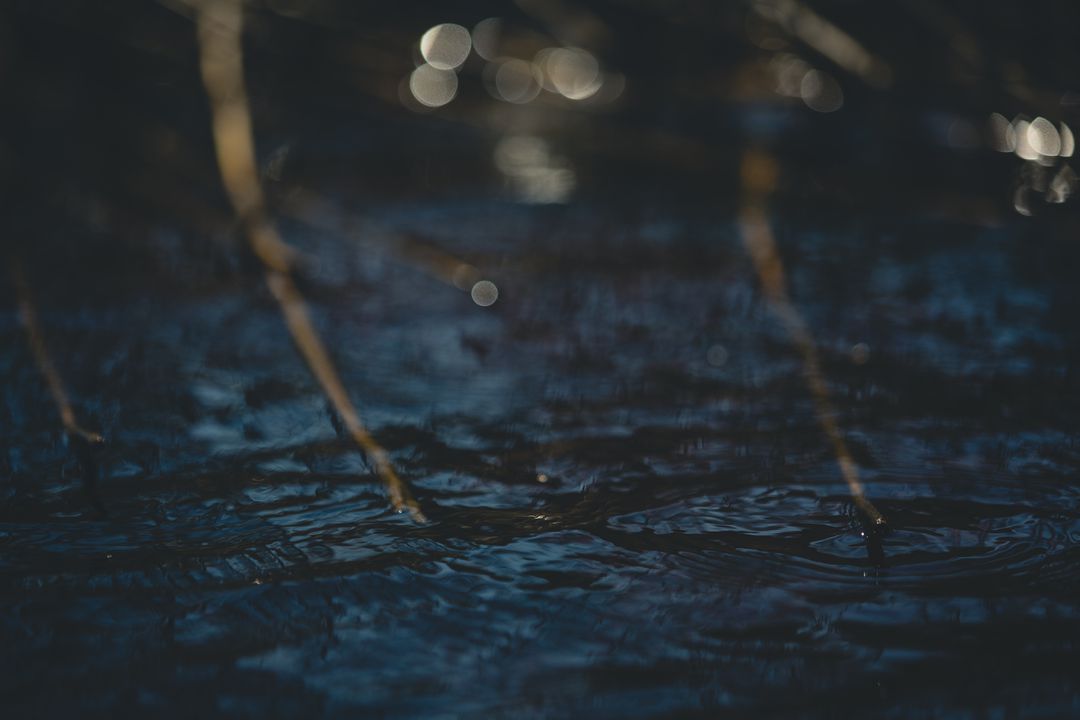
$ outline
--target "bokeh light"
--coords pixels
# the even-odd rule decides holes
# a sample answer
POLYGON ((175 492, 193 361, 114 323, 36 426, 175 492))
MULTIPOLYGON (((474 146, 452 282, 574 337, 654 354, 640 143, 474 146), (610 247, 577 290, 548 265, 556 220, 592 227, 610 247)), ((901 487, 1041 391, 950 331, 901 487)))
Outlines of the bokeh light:
POLYGON ((535 63, 542 71, 544 88, 572 100, 583 100, 596 94, 601 88, 603 81, 598 61, 592 54, 579 48, 546 48, 536 54, 535 63))
POLYGON ((453 70, 462 65, 467 58, 472 46, 469 30, 459 25, 450 23, 444 23, 431 28, 424 33, 420 41, 420 52, 426 62, 434 68, 441 70, 453 70))
POLYGON ((800 95, 806 106, 818 112, 825 113, 837 111, 843 106, 844 98, 842 90, 838 82, 829 74, 819 70, 810 70, 803 77, 800 83, 800 95))
POLYGON ((486 280, 480 280, 471 288, 471 299, 478 305, 482 307, 487 307, 492 305, 497 301, 499 293, 497 286, 493 282, 486 280))
POLYGON ((1016 135, 1015 130, 1009 120, 999 113, 992 113, 988 121, 988 130, 990 137, 990 142, 992 147, 999 152, 1008 153, 1014 152, 1016 148, 1016 135))
POLYGON ((1028 131, 1031 125, 1030 121, 1025 118, 1019 116, 1014 119, 1012 124, 1016 143, 1014 151, 1017 156, 1025 160, 1033 161, 1038 160, 1040 155, 1031 144, 1030 140, 1032 136, 1028 131))
POLYGON ((1046 195, 1046 199, 1048 203, 1057 204, 1063 203, 1074 194, 1077 184, 1077 177, 1073 170, 1067 165, 1063 165, 1055 175, 1049 185, 1046 195))
POLYGON ((478 22, 472 32, 472 38, 473 48, 480 57, 488 61, 495 61, 499 55, 499 46, 502 30, 502 22, 499 18, 491 17, 478 22))
POLYGON ((802 98, 801 84, 804 77, 811 68, 808 63, 796 56, 789 53, 778 53, 770 61, 769 65, 775 76, 776 80, 775 91, 779 94, 787 97, 802 98))
POLYGON ((501 139, 494 150, 494 163, 507 179, 517 198, 523 202, 535 204, 547 204, 562 203, 567 201, 576 184, 575 174, 566 160, 552 154, 546 141, 538 137, 527 135, 515 135, 501 139))
POLYGON ((1061 123, 1059 127, 1060 131, 1061 147, 1059 155, 1062 157, 1072 157, 1075 149, 1075 143, 1073 133, 1067 124, 1061 123))
POLYGON ((413 96, 418 102, 427 107, 441 107, 453 100, 457 92, 458 84, 457 76, 453 71, 436 68, 428 64, 424 64, 414 70, 409 77, 409 88, 413 96))
POLYGON ((1061 140, 1056 128, 1050 121, 1042 117, 1038 117, 1027 126, 1027 141, 1033 150, 1040 155, 1048 157, 1057 157, 1061 150, 1061 140))
POLYGON ((492 71, 487 74, 487 83, 489 91, 494 97, 511 103, 522 104, 529 102, 537 97, 541 90, 541 80, 539 71, 533 64, 523 60, 512 58, 498 60, 487 67, 492 71))

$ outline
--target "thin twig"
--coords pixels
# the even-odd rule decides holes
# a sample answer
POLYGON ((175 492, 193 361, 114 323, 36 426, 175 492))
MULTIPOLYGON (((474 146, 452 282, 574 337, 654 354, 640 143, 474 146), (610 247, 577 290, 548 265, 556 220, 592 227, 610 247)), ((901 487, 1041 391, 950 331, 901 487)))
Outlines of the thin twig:
POLYGON ((278 304, 294 341, 316 379, 353 439, 368 457, 385 486, 394 510, 408 512, 418 523, 427 521, 404 480, 397 475, 387 453, 364 426, 312 322, 305 302, 291 275, 295 252, 280 237, 268 215, 256 167, 251 117, 243 80, 241 34, 244 10, 238 0, 204 0, 198 6, 197 19, 201 73, 211 104, 213 132, 218 162, 224 185, 254 253, 263 263, 267 282, 278 304))
POLYGON ((871 53, 854 38, 798 0, 758 0, 750 5, 752 10, 765 19, 775 22, 791 35, 797 37, 808 45, 872 87, 879 89, 888 89, 892 83, 892 70, 885 61, 871 53))
POLYGON ((338 234, 355 241, 369 241, 376 238, 383 248, 389 249, 396 260, 407 266, 420 271, 439 281, 468 293, 484 277, 479 268, 430 242, 382 230, 366 223, 362 224, 354 218, 336 211, 331 201, 309 190, 296 190, 289 193, 280 210, 283 215, 322 231, 338 234))
POLYGON ((739 214, 739 221, 743 242, 751 258, 766 295, 802 357, 805 376, 816 404, 818 420, 832 445, 843 477, 848 486, 856 507, 876 526, 885 526, 886 519, 867 498, 858 473, 858 469, 835 418, 835 410, 831 402, 813 338, 808 326, 791 301, 787 292, 783 266, 766 214, 765 200, 775 187, 778 170, 772 157, 760 151, 750 150, 743 155, 741 170, 743 197, 739 214))
POLYGON ((20 262, 13 260, 11 264, 12 277, 16 290, 21 321, 27 333, 28 341, 40 371, 44 377, 59 413, 63 427, 69 435, 79 438, 91 444, 100 444, 105 440, 99 433, 88 430, 81 426, 77 420, 62 379, 52 360, 45 342, 29 286, 20 262))

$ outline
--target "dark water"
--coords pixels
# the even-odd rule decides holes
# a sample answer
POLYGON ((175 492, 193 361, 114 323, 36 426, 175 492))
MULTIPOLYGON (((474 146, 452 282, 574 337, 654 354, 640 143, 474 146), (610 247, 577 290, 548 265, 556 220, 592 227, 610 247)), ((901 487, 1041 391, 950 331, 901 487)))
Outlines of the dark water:
MULTIPOLYGON (((1080 713, 1074 659, 1080 629, 1080 464, 1075 205, 1039 205, 1031 218, 1014 212, 1012 191, 1027 166, 1016 156, 937 143, 941 116, 984 122, 983 108, 941 107, 931 86, 920 97, 867 95, 848 85, 844 110, 824 115, 764 98, 681 96, 646 73, 628 108, 583 120, 540 113, 542 133, 578 172, 566 203, 530 205, 489 165, 505 130, 475 124, 484 103, 462 96, 462 124, 292 86, 293 77, 253 86, 253 99, 285 96, 262 113, 272 143, 290 142, 288 163, 268 184, 282 198, 297 187, 318 188, 334 211, 365 218, 360 232, 345 236, 285 218, 282 235, 308 255, 301 285, 351 396, 432 521, 424 526, 393 512, 364 455, 336 432, 330 409, 294 347, 256 266, 236 239, 216 177, 191 53, 169 69, 138 71, 172 79, 162 97, 189 92, 193 108, 172 116, 192 145, 163 159, 124 148, 122 122, 151 127, 171 111, 141 97, 108 111, 108 147, 31 132, 27 151, 7 143, 8 158, 50 147, 58 165, 34 170, 8 244, 23 261, 48 343, 82 420, 108 438, 97 454, 67 440, 31 352, 6 277, 0 307, 0 705, 4 717, 100 716, 217 717, 1063 717, 1080 713), (814 335, 838 420, 869 496, 890 521, 888 533, 868 541, 819 420, 798 353, 764 297, 738 231, 738 158, 748 146, 771 147, 784 179, 769 208, 792 300, 814 335), (499 301, 486 308, 393 250, 387 234, 412 237, 473 263, 500 286, 499 301)), ((42 75, 70 94, 82 76, 45 45, 42 75)), ((188 22, 163 10, 149 18, 182 38, 188 22)), ((66 32, 21 17, 20 38, 66 32)), ((641 20, 626 8, 610 16, 624 38, 641 20)), ((714 61, 734 76, 747 50, 714 61)), ((128 67, 121 50, 98 69, 128 67)), ((90 116, 87 98, 69 101, 90 116)))

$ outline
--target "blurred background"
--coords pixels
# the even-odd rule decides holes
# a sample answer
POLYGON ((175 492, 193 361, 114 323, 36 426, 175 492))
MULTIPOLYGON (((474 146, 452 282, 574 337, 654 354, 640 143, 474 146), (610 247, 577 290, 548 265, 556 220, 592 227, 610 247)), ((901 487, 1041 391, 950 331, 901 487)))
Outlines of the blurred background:
POLYGON ((0 705, 6 717, 139 714, 224 716, 629 717, 807 716, 1060 717, 1078 708, 1080 689, 1068 669, 1080 628, 1079 327, 1080 289, 1074 129, 1080 126, 1080 7, 1072 2, 777 0, 540 0, 384 3, 340 0, 254 0, 243 4, 242 57, 265 212, 297 254, 295 281, 352 399, 432 522, 420 525, 393 511, 367 457, 347 439, 291 338, 221 182, 201 64, 196 2, 16 0, 0 6, 0 230, 0 705), (830 417, 889 533, 867 539, 821 417, 830 417), (81 424, 106 439, 92 451, 65 432, 34 337, 39 338, 81 424), (761 264, 750 230, 761 211, 774 265, 761 264), (781 268, 783 294, 771 292, 769 267, 781 268))

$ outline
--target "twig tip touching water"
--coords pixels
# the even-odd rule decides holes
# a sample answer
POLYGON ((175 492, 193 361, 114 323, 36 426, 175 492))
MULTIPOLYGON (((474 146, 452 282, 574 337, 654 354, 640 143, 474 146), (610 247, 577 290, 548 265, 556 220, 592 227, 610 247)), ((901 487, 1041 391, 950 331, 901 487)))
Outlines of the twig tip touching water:
POLYGON ((300 353, 354 442, 372 459, 376 472, 386 488, 392 507, 399 512, 407 512, 416 523, 427 520, 405 482, 396 473, 387 453, 364 426, 312 322, 304 299, 291 273, 297 253, 282 240, 268 215, 256 165, 251 116, 244 86, 241 36, 244 8, 239 0, 204 0, 196 5, 201 72, 211 107, 213 137, 223 183, 252 250, 263 264, 267 283, 278 304, 289 331, 300 353))
POLYGON ((9 262, 16 291, 20 317, 27 334, 27 338, 39 370, 45 379, 60 416, 63 428, 68 435, 82 440, 92 446, 103 444, 105 439, 101 434, 87 429, 79 424, 62 379, 53 362, 46 345, 29 286, 20 262, 14 259, 9 262))
POLYGON ((876 532, 887 527, 887 520, 866 496, 858 474, 858 468, 835 418, 835 413, 810 329, 788 296, 783 267, 765 208, 767 197, 777 187, 779 172, 775 159, 763 150, 750 149, 744 153, 740 168, 743 195, 738 214, 742 239, 770 304, 786 329, 802 358, 804 375, 815 402, 818 421, 832 445, 842 476, 848 487, 856 509, 876 532))

